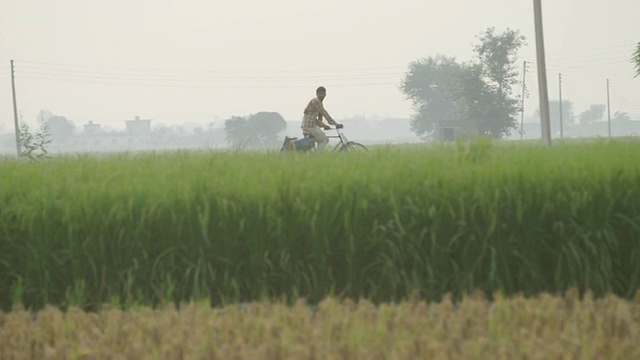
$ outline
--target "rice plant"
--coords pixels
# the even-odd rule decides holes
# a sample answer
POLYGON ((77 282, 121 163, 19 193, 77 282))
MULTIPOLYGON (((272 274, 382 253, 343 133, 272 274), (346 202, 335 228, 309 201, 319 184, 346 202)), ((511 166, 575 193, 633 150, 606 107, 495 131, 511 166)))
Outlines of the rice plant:
POLYGON ((511 143, 482 143, 463 145, 380 147, 364 154, 292 154, 240 152, 191 152, 127 153, 104 156, 82 155, 56 157, 40 163, 3 159, 0 187, 0 307, 6 310, 18 302, 36 310, 48 304, 96 309, 106 302, 119 306, 157 305, 204 299, 215 305, 268 299, 305 300, 313 304, 329 296, 384 302, 400 301, 415 293, 426 300, 440 300, 446 293, 456 299, 473 292, 535 295, 544 292, 560 294, 571 288, 601 296, 611 293, 629 298, 639 289, 640 273, 640 144, 634 140, 566 143, 549 148, 511 143))

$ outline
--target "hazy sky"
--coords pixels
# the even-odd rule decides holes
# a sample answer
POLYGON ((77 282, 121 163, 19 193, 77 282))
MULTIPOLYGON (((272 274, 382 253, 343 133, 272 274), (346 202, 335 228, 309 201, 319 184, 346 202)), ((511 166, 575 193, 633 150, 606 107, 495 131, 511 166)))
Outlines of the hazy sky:
MULTIPOLYGON (((475 37, 492 25, 499 33, 508 28, 520 30, 529 42, 520 52, 519 68, 524 60, 535 61, 533 0, 452 0, 446 1, 396 0, 392 1, 360 0, 108 0, 0 0, 0 88, 0 130, 13 129, 9 60, 15 59, 18 106, 26 122, 33 122, 42 108, 67 117, 79 126, 90 120, 114 128, 124 128, 124 121, 138 116, 154 119, 154 123, 207 122, 264 111, 277 111, 288 120, 300 120, 304 106, 320 84, 329 88, 325 106, 335 118, 381 115, 409 117, 413 110, 398 88, 410 61, 439 54, 454 56, 461 62, 472 60, 475 37)), ((558 99, 558 72, 563 76, 562 98, 573 101, 577 114, 592 104, 606 104, 606 78, 611 80, 611 111, 625 111, 640 118, 640 78, 635 78, 630 58, 634 46, 640 39, 640 0, 543 0, 543 10, 550 100, 558 99)), ((525 101, 526 113, 532 114, 538 107, 537 77, 534 64, 525 78, 531 95, 525 101)))

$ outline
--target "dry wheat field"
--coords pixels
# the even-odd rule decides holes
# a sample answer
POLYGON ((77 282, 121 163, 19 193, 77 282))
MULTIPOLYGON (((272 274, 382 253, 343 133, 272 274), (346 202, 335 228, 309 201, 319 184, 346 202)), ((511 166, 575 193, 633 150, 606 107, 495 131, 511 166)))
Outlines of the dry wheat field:
POLYGON ((564 296, 539 295, 533 298, 496 296, 491 302, 480 295, 466 297, 456 303, 446 298, 440 302, 430 303, 416 299, 394 304, 388 303, 377 305, 367 301, 338 300, 330 297, 312 307, 302 301, 289 305, 279 302, 258 302, 213 308, 207 303, 190 302, 178 307, 170 305, 159 308, 140 307, 127 310, 104 308, 97 312, 86 312, 74 307, 64 311, 49 306, 35 314, 16 307, 11 313, 0 313, 0 359, 7 359, 586 359, 640 359, 640 295, 630 301, 611 296, 595 299, 589 293, 580 298, 577 291, 570 291, 564 296))

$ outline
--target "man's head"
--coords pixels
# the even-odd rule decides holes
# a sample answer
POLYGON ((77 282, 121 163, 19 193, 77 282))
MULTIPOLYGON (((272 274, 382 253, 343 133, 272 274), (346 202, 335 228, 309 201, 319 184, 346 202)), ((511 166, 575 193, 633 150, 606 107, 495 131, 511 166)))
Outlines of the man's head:
POLYGON ((325 87, 321 86, 317 88, 316 93, 317 97, 322 101, 326 96, 326 91, 325 87))

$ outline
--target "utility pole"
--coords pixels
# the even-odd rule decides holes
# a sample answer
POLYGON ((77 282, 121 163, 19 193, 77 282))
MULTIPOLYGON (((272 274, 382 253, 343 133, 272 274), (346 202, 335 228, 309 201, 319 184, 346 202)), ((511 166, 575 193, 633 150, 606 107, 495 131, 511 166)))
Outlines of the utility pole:
POLYGON ((542 140, 547 146, 551 146, 551 141, 550 120, 548 94, 544 45, 543 30, 542 13, 541 0, 534 0, 535 31, 536 33, 537 65, 538 74, 539 94, 541 120, 542 140))
POLYGON ((560 138, 563 139, 563 113, 562 92, 562 76, 560 72, 559 75, 559 109, 560 129, 560 138))
POLYGON ((11 68, 11 75, 12 91, 13 103, 14 119, 15 131, 16 145, 17 157, 19 158, 21 154, 20 135, 19 125, 18 120, 18 114, 16 96, 15 85, 14 60, 10 60, 11 68))
POLYGON ((608 136, 610 139, 611 135, 611 122, 610 103, 610 83, 608 78, 607 80, 607 101, 608 121, 608 136))
POLYGON ((520 130, 521 140, 523 140, 523 136, 524 132, 523 128, 524 114, 524 105, 525 95, 526 85, 525 85, 527 65, 527 61, 525 60, 523 65, 523 69, 522 90, 521 111, 521 117, 520 130))

